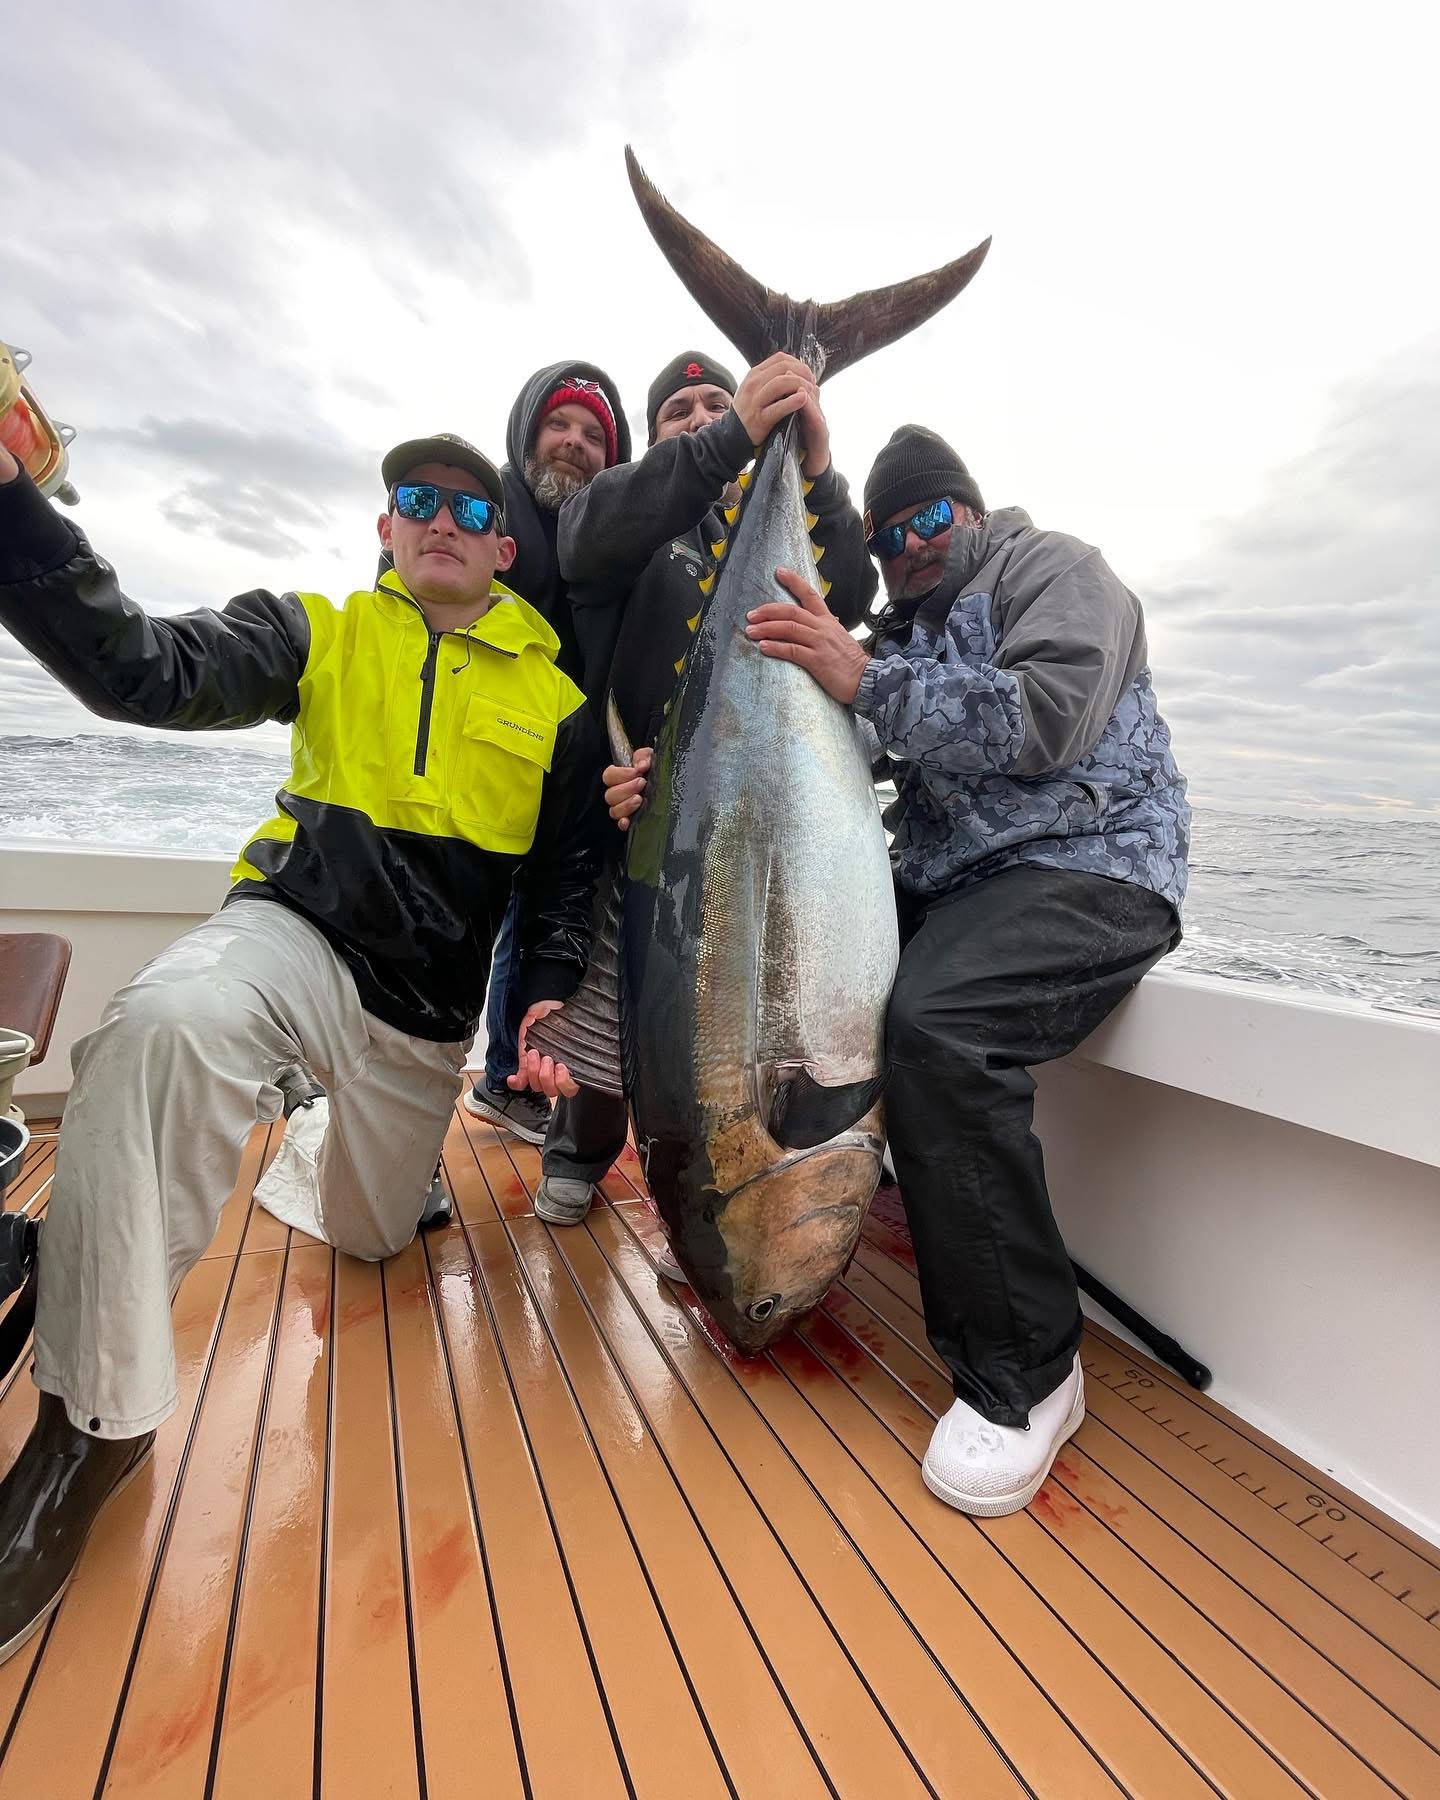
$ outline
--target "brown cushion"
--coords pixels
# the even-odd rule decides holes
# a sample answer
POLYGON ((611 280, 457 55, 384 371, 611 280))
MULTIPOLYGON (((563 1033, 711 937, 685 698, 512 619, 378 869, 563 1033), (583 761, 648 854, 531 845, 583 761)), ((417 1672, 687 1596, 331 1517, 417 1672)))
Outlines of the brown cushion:
POLYGON ((0 934, 0 1024, 21 1031, 35 1040, 32 1062, 38 1062, 46 1055, 73 949, 67 938, 47 933, 0 934))

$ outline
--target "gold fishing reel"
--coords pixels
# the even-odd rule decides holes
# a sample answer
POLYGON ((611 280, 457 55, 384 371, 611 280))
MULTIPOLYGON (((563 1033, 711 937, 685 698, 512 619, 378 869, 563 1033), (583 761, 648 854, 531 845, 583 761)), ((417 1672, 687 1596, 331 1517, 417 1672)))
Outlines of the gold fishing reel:
POLYGON ((0 341, 0 443, 14 455, 43 493, 71 506, 78 502, 79 495, 68 479, 68 449, 76 434, 73 427, 52 422, 22 377, 32 360, 29 353, 0 341))

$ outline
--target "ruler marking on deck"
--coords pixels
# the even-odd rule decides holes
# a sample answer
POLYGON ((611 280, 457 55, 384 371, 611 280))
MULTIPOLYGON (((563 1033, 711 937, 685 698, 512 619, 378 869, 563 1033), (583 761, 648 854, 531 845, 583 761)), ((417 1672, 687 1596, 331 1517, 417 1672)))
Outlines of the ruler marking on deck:
MULTIPOLYGON (((1422 1614, 1432 1597, 1428 1591, 1415 1598, 1413 1585, 1396 1594, 1384 1581, 1394 1579, 1384 1561, 1371 1573, 1356 1563, 1363 1550, 1376 1557, 1390 1539, 1364 1515, 1350 1510, 1319 1485, 1303 1488, 1304 1474, 1259 1448, 1282 1471, 1281 1486, 1292 1480, 1301 1491, 1275 1495, 1275 1477, 1263 1482, 1247 1467, 1228 1466, 1232 1452, 1214 1451, 1209 1441, 1191 1438, 1192 1425, 1180 1425, 1178 1415, 1160 1416, 1153 1390, 1147 1405, 1145 1389, 1154 1385, 1143 1380, 1138 1367, 1100 1354, 1084 1365, 1088 1373, 1108 1390, 1167 1431, 1174 1441, 1183 1444, 1249 1494, 1263 1499, 1266 1505, 1372 1582, 1431 1626, 1440 1621, 1440 1607, 1422 1614), (1332 1528, 1322 1537, 1308 1529, 1323 1519, 1347 1527, 1345 1539, 1359 1533, 1362 1541, 1347 1550, 1332 1528), (1294 1502, 1296 1514, 1286 1510, 1294 1502)), ((1171 1397, 1183 1402, 1186 1396, 1174 1392, 1171 1397)))

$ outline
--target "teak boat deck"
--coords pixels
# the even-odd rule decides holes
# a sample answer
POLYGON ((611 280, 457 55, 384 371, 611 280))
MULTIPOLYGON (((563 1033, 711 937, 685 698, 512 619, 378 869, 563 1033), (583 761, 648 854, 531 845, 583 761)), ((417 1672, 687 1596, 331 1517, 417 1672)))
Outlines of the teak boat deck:
MULTIPOLYGON (((1088 1418, 1028 1514, 983 1523, 955 1515, 924 1490, 917 1465, 950 1388, 926 1345, 904 1216, 884 1189, 848 1274, 802 1331, 753 1364, 718 1343, 688 1294, 658 1281, 649 1255, 658 1230, 633 1155, 616 1168, 585 1226, 551 1232, 530 1210, 538 1155, 456 1109, 444 1163, 463 1223, 424 1237, 383 1267, 355 1262, 277 1224, 249 1196, 279 1131, 257 1133, 216 1243, 183 1284, 173 1308, 183 1397, 147 1469, 103 1515, 61 1609, 0 1674, 0 1797, 47 1800, 86 1796, 592 1796, 1102 1796, 1440 1795, 1440 1553, 1098 1328, 1086 1332, 1088 1418)), ((22 1364, 0 1401, 0 1466, 7 1466, 34 1416, 34 1389, 22 1364)), ((55 1149, 39 1142, 8 1203, 43 1208, 55 1149)))

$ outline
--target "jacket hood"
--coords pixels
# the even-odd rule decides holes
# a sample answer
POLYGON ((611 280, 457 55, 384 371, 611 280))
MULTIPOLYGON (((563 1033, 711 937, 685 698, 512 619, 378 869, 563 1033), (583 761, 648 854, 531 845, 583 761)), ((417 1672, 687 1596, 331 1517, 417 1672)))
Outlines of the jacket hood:
POLYGON ((940 586, 950 595, 958 593, 982 567, 996 549, 1033 527, 1030 517, 1021 507, 1008 507, 987 513, 979 527, 952 532, 951 545, 940 586))
POLYGON ((523 479, 524 464, 536 430, 540 408, 564 376, 577 375, 599 383, 609 401, 615 421, 617 440, 617 463, 629 462, 631 455, 631 437, 617 386, 604 370, 586 361, 569 359, 540 368, 525 382, 511 410, 506 432, 506 453, 508 464, 518 478, 523 479))

